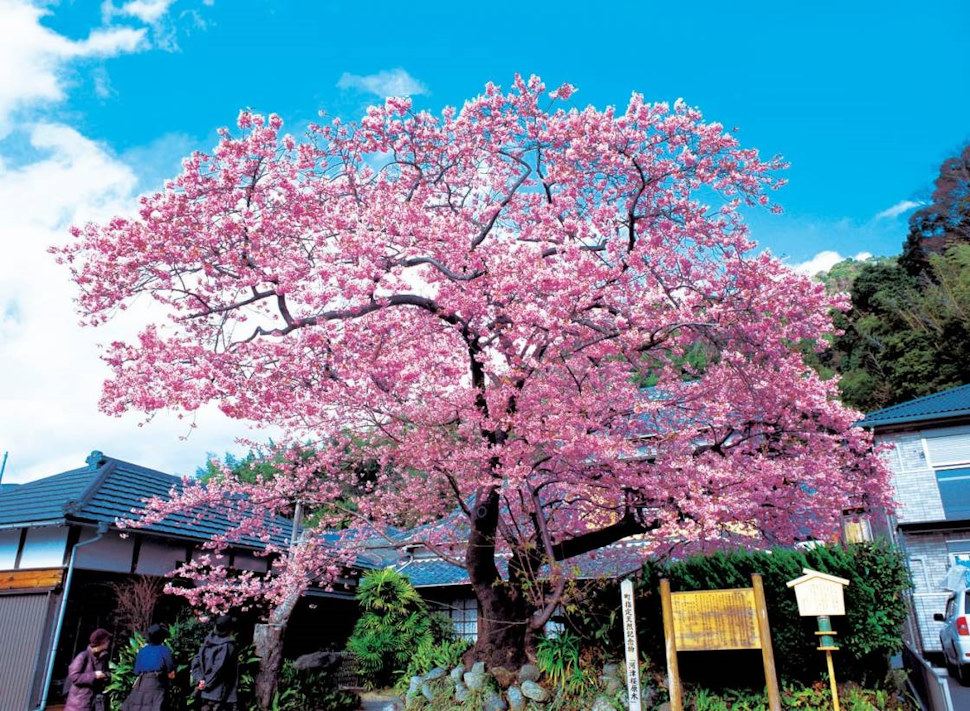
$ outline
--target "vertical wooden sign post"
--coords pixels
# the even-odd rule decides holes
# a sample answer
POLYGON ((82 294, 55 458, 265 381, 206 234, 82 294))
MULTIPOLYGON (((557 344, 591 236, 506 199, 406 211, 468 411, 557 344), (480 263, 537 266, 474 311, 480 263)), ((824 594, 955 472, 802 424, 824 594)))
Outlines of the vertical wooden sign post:
POLYGON ((845 615, 844 597, 843 592, 849 580, 805 568, 802 576, 785 584, 794 589, 800 616, 816 616, 819 630, 815 633, 819 640, 819 651, 825 651, 834 711, 840 711, 840 704, 836 682, 832 657, 832 652, 839 649, 834 640, 836 633, 832 628, 830 615, 845 615))
POLYGON ((666 646, 671 711, 683 711, 683 698, 677 659, 677 652, 755 649, 761 649, 770 711, 781 711, 780 691, 777 680, 761 576, 755 573, 752 577, 753 588, 671 593, 668 579, 661 580, 661 598, 666 646))
POLYGON ((629 711, 641 711, 641 693, 634 604, 634 593, 632 580, 626 579, 621 582, 622 614, 625 644, 626 674, 628 697, 629 711))

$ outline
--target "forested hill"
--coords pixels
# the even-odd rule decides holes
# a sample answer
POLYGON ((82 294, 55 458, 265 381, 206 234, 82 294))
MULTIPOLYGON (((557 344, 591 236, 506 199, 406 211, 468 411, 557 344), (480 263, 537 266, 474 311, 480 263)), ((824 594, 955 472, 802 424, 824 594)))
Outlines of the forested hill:
POLYGON ((931 200, 912 215, 901 255, 858 262, 848 259, 820 277, 834 290, 849 291, 852 299, 851 311, 837 316, 837 325, 845 332, 834 340, 834 348, 823 356, 820 368, 839 372, 844 402, 864 411, 870 411, 970 382, 970 143, 955 156, 944 161, 931 200))

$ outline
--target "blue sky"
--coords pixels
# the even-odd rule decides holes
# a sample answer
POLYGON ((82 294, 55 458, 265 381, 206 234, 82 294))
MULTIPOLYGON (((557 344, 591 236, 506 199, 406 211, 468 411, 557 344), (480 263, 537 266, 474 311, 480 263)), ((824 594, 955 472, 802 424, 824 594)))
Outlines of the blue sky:
POLYGON ((515 72, 541 75, 549 87, 567 81, 579 87, 573 105, 624 105, 634 90, 655 101, 683 98, 710 118, 736 129, 743 143, 790 160, 789 184, 779 196, 784 215, 752 214, 751 220, 758 243, 808 270, 830 264, 838 256, 898 254, 910 208, 928 196, 940 162, 970 139, 970 59, 965 44, 970 2, 661 3, 652 1, 599 3, 352 3, 246 0, 63 0, 58 3, 0 0, 0 209, 0 244, 7 256, 0 268, 0 450, 11 449, 10 475, 26 478, 78 465, 93 446, 153 466, 190 473, 207 448, 220 452, 237 430, 214 416, 200 415, 197 430, 185 441, 184 421, 136 428, 128 420, 106 422, 93 405, 103 373, 95 346, 106 334, 82 332, 75 327, 65 275, 49 264, 45 246, 63 242, 69 222, 130 210, 138 193, 155 188, 175 172, 184 153, 214 145, 216 128, 233 123, 240 108, 277 112, 297 131, 321 110, 352 120, 387 91, 411 92, 418 107, 436 110, 478 93, 489 79, 507 86, 515 72), (58 413, 48 430, 71 430, 71 437, 29 429, 34 417, 49 420, 58 413))

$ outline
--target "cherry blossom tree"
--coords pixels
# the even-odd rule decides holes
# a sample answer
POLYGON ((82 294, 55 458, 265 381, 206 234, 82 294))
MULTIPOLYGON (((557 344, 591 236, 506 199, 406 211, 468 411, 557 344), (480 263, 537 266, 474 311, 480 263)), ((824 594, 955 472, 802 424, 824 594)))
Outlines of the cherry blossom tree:
POLYGON ((119 525, 138 528, 161 522, 188 528, 203 525, 207 531, 215 531, 192 557, 170 574, 191 584, 169 583, 164 591, 184 597, 193 607, 217 613, 259 610, 267 623, 259 627, 254 638, 260 662, 255 682, 256 697, 262 708, 270 708, 283 661, 283 637, 298 600, 312 586, 330 589, 354 561, 352 547, 331 545, 332 529, 347 525, 341 516, 352 504, 347 493, 333 490, 333 483, 342 479, 366 484, 371 478, 365 467, 345 476, 354 459, 347 450, 334 459, 334 450, 313 451, 301 446, 264 447, 259 457, 254 453, 241 462, 228 458, 225 463, 209 462, 207 476, 185 481, 163 497, 150 498, 119 525), (265 574, 234 567, 232 555, 242 546, 252 549, 268 562, 265 574))
MULTIPOLYGON (((282 426, 296 442, 319 441, 321 452, 339 452, 349 439, 370 442, 381 472, 352 510, 359 527, 447 521, 417 528, 423 545, 466 568, 481 610, 477 657, 508 668, 523 661, 561 598, 572 558, 632 536, 647 537, 659 556, 672 547, 785 544, 806 536, 830 537, 844 508, 888 504, 887 474, 852 412, 838 404, 836 382, 821 380, 798 353, 806 342, 824 349, 830 309, 846 305, 765 253, 756 253, 741 214, 745 207, 768 206, 783 162, 764 158, 683 102, 650 104, 634 93, 625 110, 567 107, 574 88, 566 84, 548 94, 538 78, 517 78, 508 93, 490 83, 483 94, 433 116, 396 97, 368 110, 359 123, 312 126, 304 140, 282 133, 282 120, 242 112, 237 136, 226 130, 212 154, 195 153, 162 192, 143 199, 139 216, 77 227, 74 244, 58 252, 80 289, 79 305, 88 323, 98 325, 139 297, 154 301, 156 315, 133 343, 112 343, 105 356, 113 371, 101 402, 104 412, 193 410, 213 401, 229 416, 282 426)), ((320 500, 336 501, 350 469, 325 456, 312 483, 320 500)), ((351 548, 363 535, 346 535, 342 544, 351 548)))

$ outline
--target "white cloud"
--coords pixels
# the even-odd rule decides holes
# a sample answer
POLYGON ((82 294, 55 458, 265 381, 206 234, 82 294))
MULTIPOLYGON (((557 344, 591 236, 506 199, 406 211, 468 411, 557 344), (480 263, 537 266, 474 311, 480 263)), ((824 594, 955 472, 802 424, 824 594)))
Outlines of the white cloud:
POLYGON ((92 74, 94 85, 94 89, 95 93, 99 98, 106 99, 110 97, 114 94, 108 73, 104 67, 98 67, 92 74))
POLYGON ((100 343, 132 336, 140 322, 138 310, 100 329, 80 329, 73 307, 74 290, 63 267, 56 265, 46 248, 67 241, 66 225, 132 212, 136 206, 136 173, 107 150, 68 126, 48 123, 31 126, 24 139, 43 157, 17 169, 0 169, 0 246, 5 256, 0 262, 0 372, 4 373, 3 406, 0 410, 0 451, 11 451, 5 481, 22 481, 82 465, 87 452, 95 448, 113 456, 169 471, 191 475, 209 452, 239 451, 234 437, 247 431, 246 426, 229 420, 211 408, 201 411, 190 420, 163 413, 142 427, 143 417, 136 414, 114 419, 97 411, 101 383, 109 372, 100 359, 100 343))
MULTIPOLYGON (((831 250, 826 250, 818 253, 813 257, 807 261, 792 265, 793 270, 812 276, 820 273, 829 271, 834 265, 846 259, 839 252, 831 250)), ((857 261, 865 261, 872 258, 872 254, 868 252, 860 252, 851 258, 857 261)))
POLYGON ((363 76, 344 72, 338 81, 336 87, 343 89, 354 89, 375 94, 382 97, 393 96, 401 96, 422 95, 430 93, 427 87, 421 82, 410 75, 404 69, 397 69, 380 71, 375 74, 363 76))
MULTIPOLYGON (((108 26, 117 18, 139 21, 149 26, 151 30, 151 44, 155 48, 171 52, 178 50, 176 23, 168 16, 169 10, 176 0, 131 0, 124 2, 119 6, 115 6, 114 0, 103 0, 101 7, 102 21, 108 26)), ((205 26, 200 17, 192 23, 196 29, 201 29, 205 26)), ((179 19, 186 14, 182 13, 179 19)))
POLYGON ((893 219, 908 211, 921 206, 925 203, 917 201, 903 200, 899 202, 875 215, 874 219, 878 220, 885 219, 893 219))
POLYGON ((14 114, 26 107, 64 99, 64 73, 71 60, 84 57, 109 57, 143 48, 145 29, 121 28, 96 29, 85 40, 73 41, 41 25, 39 21, 45 11, 22 0, 0 0, 0 119, 0 138, 10 130, 14 114))
POLYGON ((145 33, 143 28, 107 28, 93 31, 85 41, 70 43, 71 51, 67 57, 109 57, 124 53, 129 53, 144 47, 143 41, 145 33))
POLYGON ((66 268, 56 265, 47 247, 65 243, 68 224, 132 213, 137 208, 137 193, 148 175, 154 184, 161 166, 160 150, 188 147, 188 138, 168 135, 148 146, 127 152, 122 160, 107 147, 84 136, 75 128, 43 118, 43 109, 65 97, 65 77, 78 59, 110 56, 143 48, 144 30, 102 28, 75 42, 39 24, 43 11, 21 0, 0 0, 0 139, 0 219, 0 371, 3 375, 0 414, 0 452, 10 451, 4 481, 21 481, 84 465, 84 458, 91 449, 164 470, 191 475, 210 452, 238 451, 233 439, 249 429, 207 408, 188 421, 164 413, 143 426, 139 414, 112 419, 97 411, 101 383, 108 374, 97 344, 131 336, 140 324, 128 315, 104 329, 80 329, 73 305, 74 292, 66 268))
POLYGON ((115 7, 111 0, 105 0, 101 5, 102 16, 105 22, 110 22, 115 16, 129 17, 137 19, 147 24, 154 24, 160 21, 168 11, 174 0, 132 0, 124 3, 119 7, 115 7))

